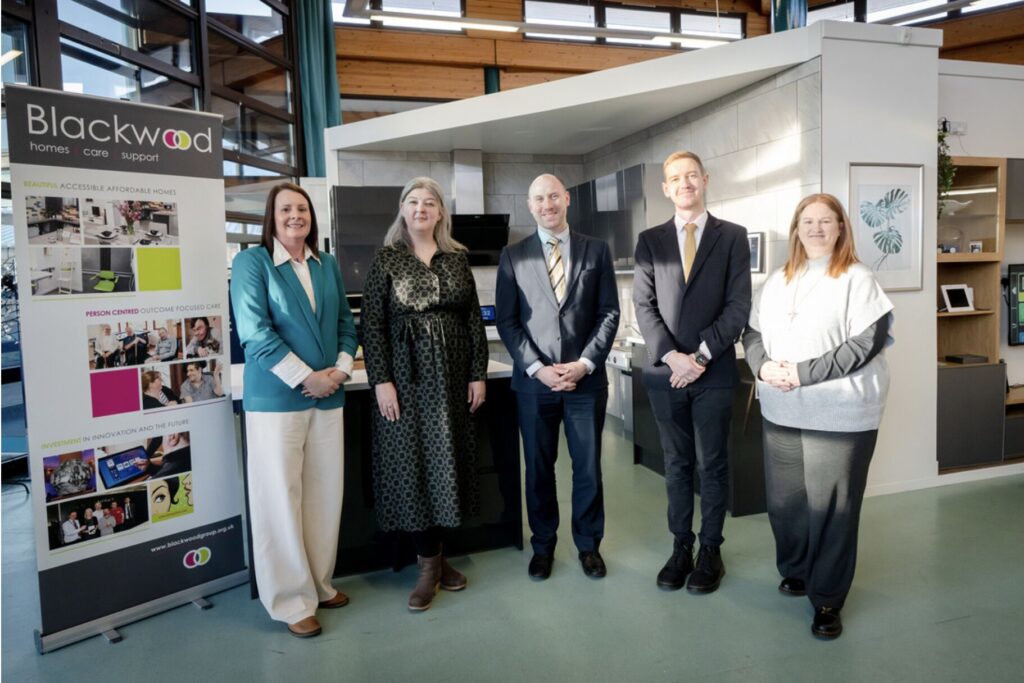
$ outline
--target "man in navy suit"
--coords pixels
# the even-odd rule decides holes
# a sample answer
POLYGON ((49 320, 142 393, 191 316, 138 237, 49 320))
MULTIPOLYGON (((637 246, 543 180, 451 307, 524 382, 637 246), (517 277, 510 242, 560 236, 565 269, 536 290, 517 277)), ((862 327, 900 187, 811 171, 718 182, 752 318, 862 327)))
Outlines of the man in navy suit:
POLYGON ((656 578, 659 587, 674 590, 686 585, 689 592, 708 593, 718 589, 724 570, 720 552, 729 485, 727 447, 733 392, 738 380, 734 345, 746 325, 751 307, 750 251, 745 227, 715 218, 706 211, 704 194, 709 178, 698 155, 688 152, 675 152, 664 161, 663 193, 675 204, 675 217, 640 234, 635 253, 634 300, 637 320, 648 350, 649 362, 642 372, 664 453, 669 528, 674 537, 673 554, 656 578), (701 493, 700 551, 694 566, 693 553, 694 468, 700 475, 701 493))
POLYGON ((601 438, 608 394, 605 362, 618 328, 619 306, 611 255, 607 243, 570 231, 565 218, 570 198, 561 180, 547 173, 535 179, 528 190, 528 206, 538 225, 537 232, 503 250, 497 275, 496 294, 498 331, 514 362, 512 388, 516 392, 526 467, 526 500, 534 554, 529 566, 530 577, 540 580, 550 577, 559 519, 554 468, 558 450, 559 426, 563 420, 572 467, 572 534, 585 575, 596 579, 607 573, 598 548, 605 532, 600 459, 601 438))

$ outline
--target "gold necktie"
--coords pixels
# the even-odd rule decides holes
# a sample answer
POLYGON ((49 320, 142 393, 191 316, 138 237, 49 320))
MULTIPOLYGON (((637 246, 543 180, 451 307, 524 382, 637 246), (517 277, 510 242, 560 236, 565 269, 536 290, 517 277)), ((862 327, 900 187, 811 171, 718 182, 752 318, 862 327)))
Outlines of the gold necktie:
POLYGON ((684 227, 686 234, 684 245, 685 250, 684 261, 684 280, 688 281, 689 277, 695 258, 697 248, 695 234, 698 226, 693 223, 687 223, 684 227))
POLYGON ((565 296, 566 286, 564 266, 559 246, 559 240, 555 238, 550 238, 547 242, 550 248, 547 264, 549 278, 557 301, 561 303, 565 296))

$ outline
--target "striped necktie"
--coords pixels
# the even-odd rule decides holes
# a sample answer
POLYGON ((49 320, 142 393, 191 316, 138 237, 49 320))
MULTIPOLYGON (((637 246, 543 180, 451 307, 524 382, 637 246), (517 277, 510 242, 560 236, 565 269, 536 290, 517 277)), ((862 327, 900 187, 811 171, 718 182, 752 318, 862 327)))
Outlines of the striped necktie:
POLYGON ((684 244, 685 255, 684 256, 684 280, 688 282, 694 261, 697 248, 695 234, 698 226, 693 223, 687 223, 684 227, 686 234, 684 244))
POLYGON ((557 301, 561 303, 565 297, 566 285, 564 266, 559 245, 559 239, 552 237, 547 242, 550 248, 547 263, 547 268, 550 281, 557 301))

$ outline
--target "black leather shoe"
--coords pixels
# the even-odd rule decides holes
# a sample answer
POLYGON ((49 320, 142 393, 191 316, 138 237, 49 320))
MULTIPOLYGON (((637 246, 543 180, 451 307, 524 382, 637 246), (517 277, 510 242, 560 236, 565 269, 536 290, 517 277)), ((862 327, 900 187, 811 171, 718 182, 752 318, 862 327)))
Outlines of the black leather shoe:
POLYGON ((657 576, 657 585, 661 588, 668 590, 677 590, 683 587, 689 574, 693 571, 693 554, 691 546, 677 546, 672 555, 657 576))
POLYGON ((824 639, 834 639, 839 637, 842 632, 842 623, 839 610, 828 606, 823 606, 816 609, 811 629, 813 636, 824 639))
POLYGON ((579 553, 579 559, 581 563, 584 574, 591 578, 601 578, 605 577, 607 572, 605 564, 598 551, 583 551, 579 553))
POLYGON ((806 595, 806 585, 803 580, 791 577, 785 577, 778 586, 778 590, 785 595, 796 596, 802 596, 806 595))
POLYGON ((544 580, 549 578, 552 572, 553 556, 551 555, 534 554, 529 564, 528 572, 531 578, 538 580, 544 580))
POLYGON ((713 592, 718 589, 725 572, 724 567, 718 547, 704 546, 702 545, 698 554, 694 571, 690 574, 687 584, 687 591, 704 594, 713 592))

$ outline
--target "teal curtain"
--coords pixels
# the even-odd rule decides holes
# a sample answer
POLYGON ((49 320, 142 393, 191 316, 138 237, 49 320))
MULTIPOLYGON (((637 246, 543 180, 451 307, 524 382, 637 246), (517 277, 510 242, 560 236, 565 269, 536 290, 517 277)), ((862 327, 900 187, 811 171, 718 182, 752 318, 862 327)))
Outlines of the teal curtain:
POLYGON ((324 140, 324 129, 340 124, 340 98, 337 79, 334 32, 331 0, 296 0, 292 5, 295 11, 297 42, 296 51, 299 67, 304 146, 307 176, 322 177, 326 175, 324 140))
POLYGON ((500 73, 497 67, 485 67, 484 71, 485 83, 485 94, 495 93, 500 91, 500 73))
POLYGON ((771 6, 772 14, 772 32, 779 32, 791 29, 805 27, 807 23, 808 0, 772 0, 771 6))

